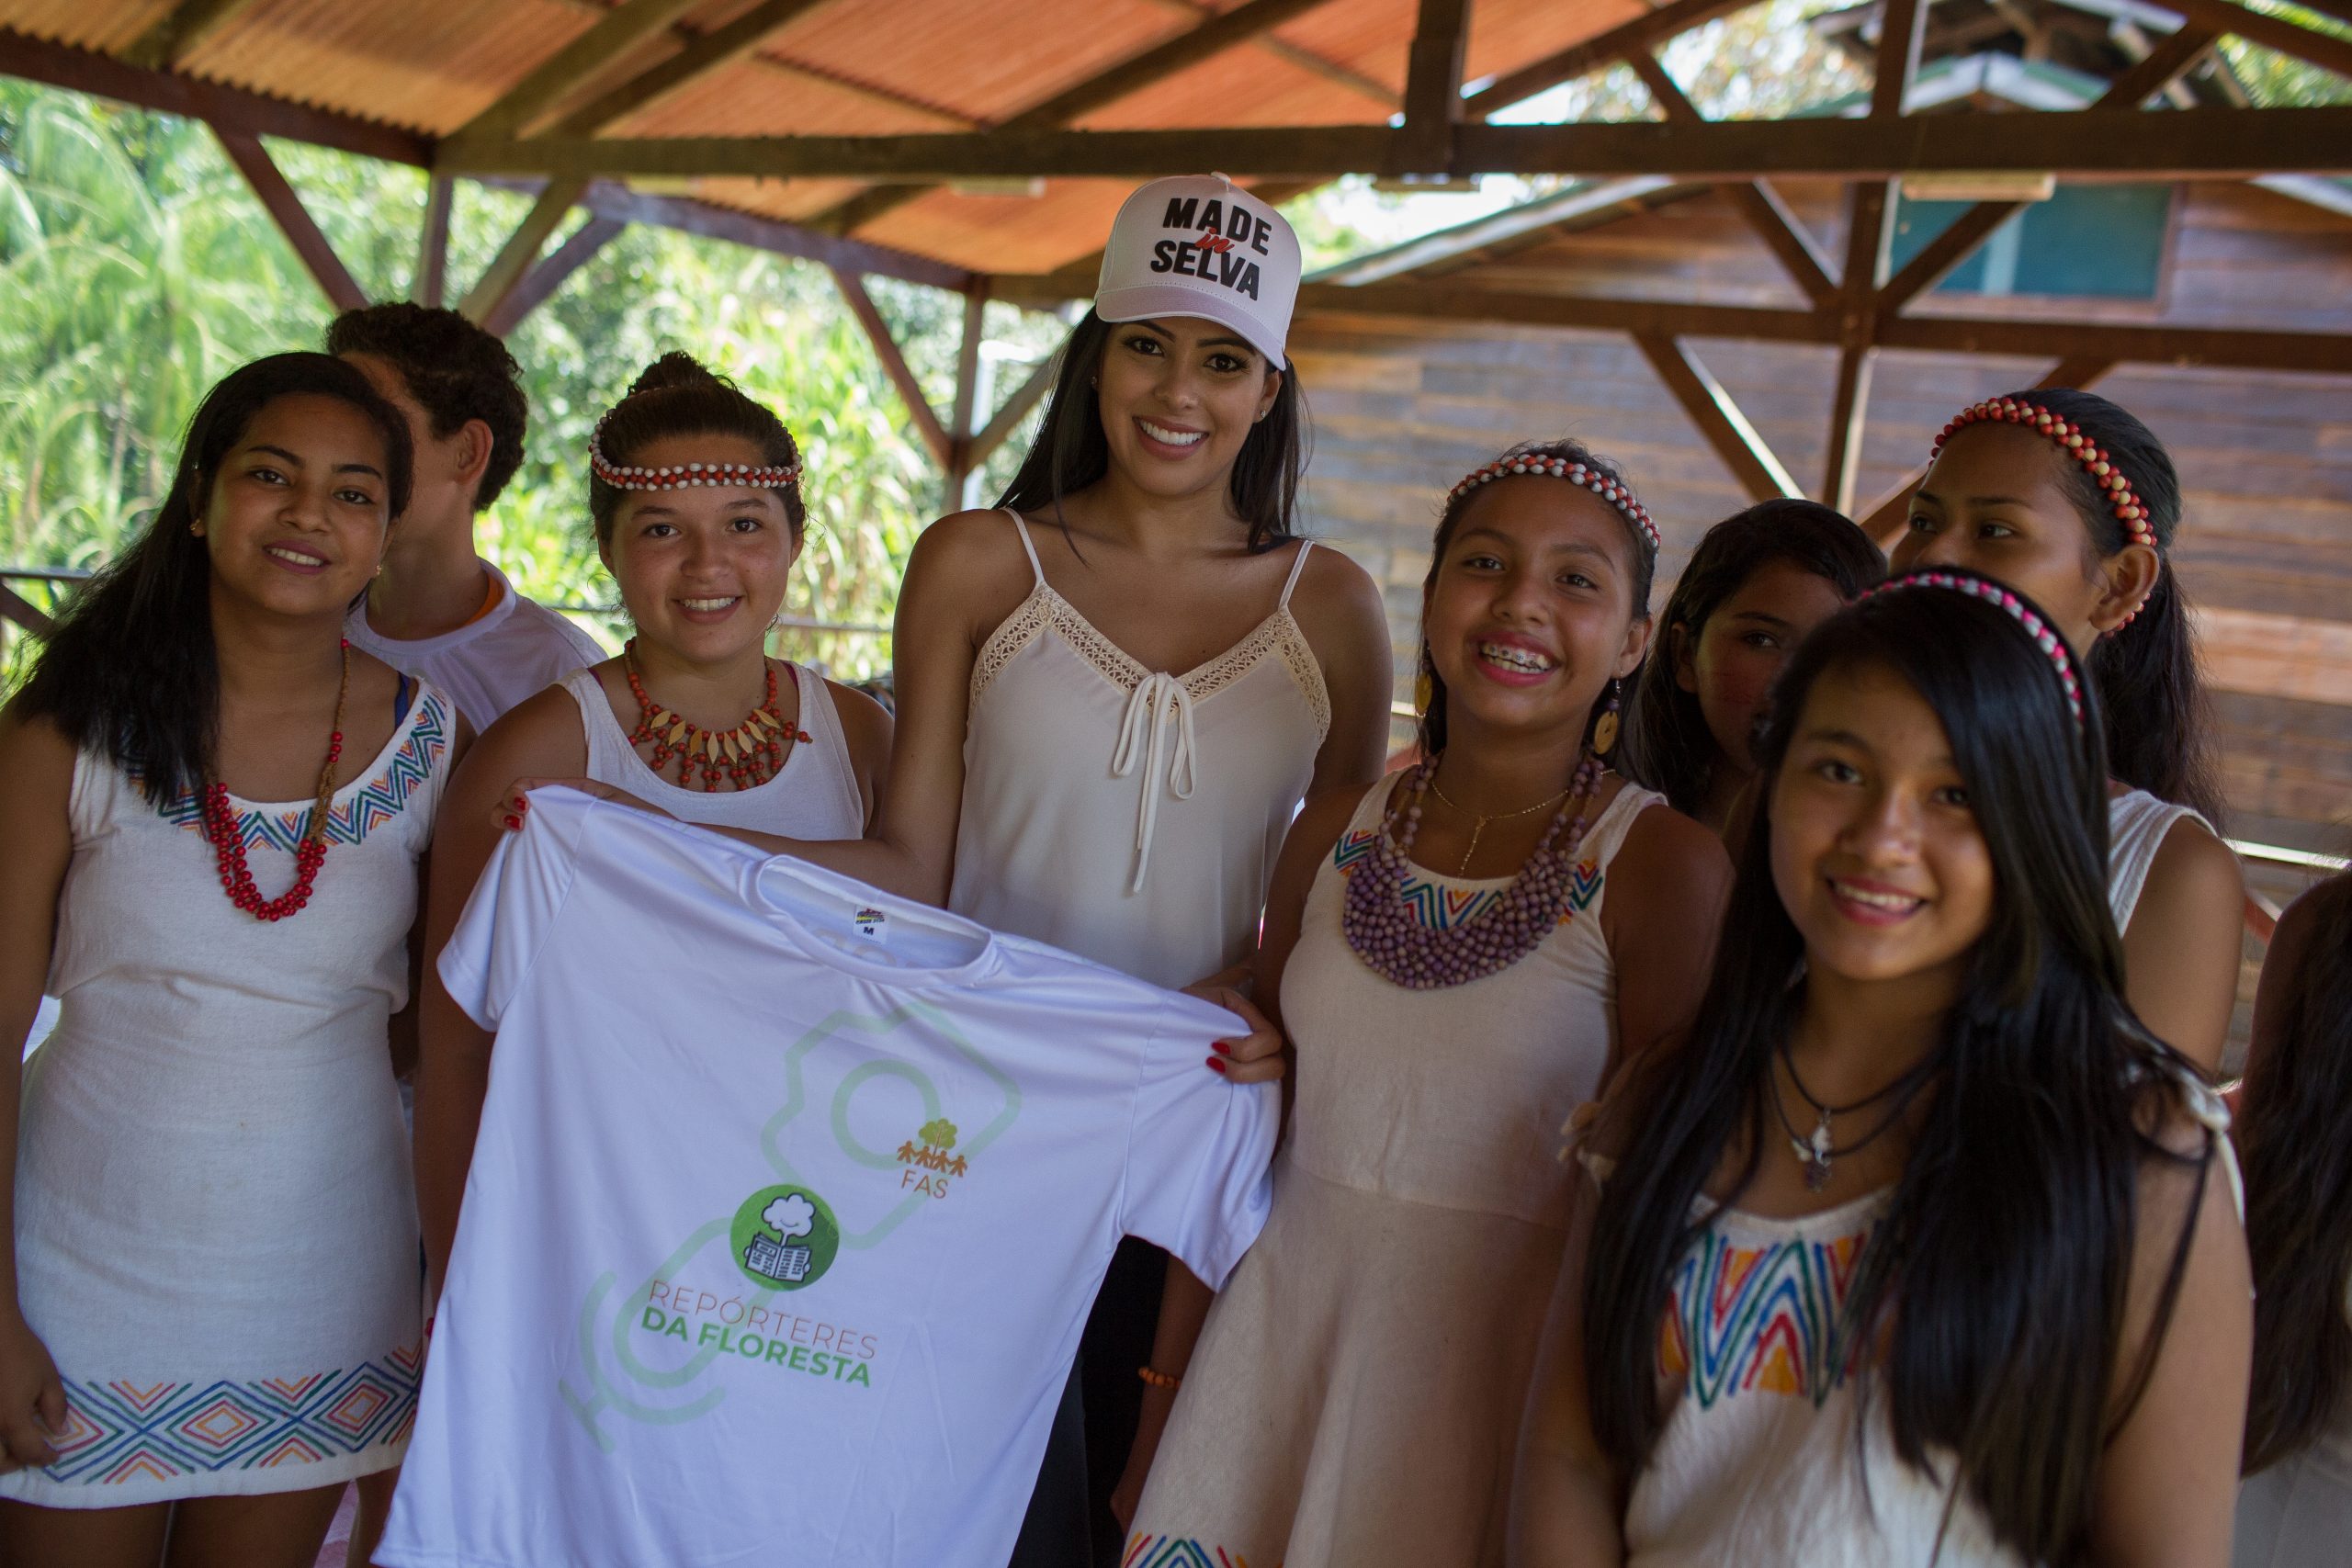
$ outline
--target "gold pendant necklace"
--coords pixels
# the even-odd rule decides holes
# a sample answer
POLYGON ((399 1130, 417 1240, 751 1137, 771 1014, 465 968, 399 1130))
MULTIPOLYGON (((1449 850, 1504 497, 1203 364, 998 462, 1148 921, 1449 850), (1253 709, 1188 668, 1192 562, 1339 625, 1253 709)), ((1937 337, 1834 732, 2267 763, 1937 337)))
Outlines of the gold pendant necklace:
POLYGON ((1461 807, 1447 796, 1439 785, 1432 771, 1428 783, 1429 791, 1457 814, 1472 818, 1473 825, 1469 841, 1455 874, 1460 877, 1466 874, 1484 829, 1490 822, 1528 816, 1555 806, 1566 797, 1570 790, 1565 789, 1529 807, 1483 816, 1461 807))

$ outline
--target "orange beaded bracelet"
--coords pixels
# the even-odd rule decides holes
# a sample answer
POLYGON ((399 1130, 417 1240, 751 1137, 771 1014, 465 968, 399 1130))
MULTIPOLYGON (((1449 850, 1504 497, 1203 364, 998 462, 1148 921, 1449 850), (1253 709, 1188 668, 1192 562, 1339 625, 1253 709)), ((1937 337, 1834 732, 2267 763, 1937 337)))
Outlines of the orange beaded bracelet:
POLYGON ((1182 1380, 1180 1375, 1171 1375, 1159 1371, 1148 1364, 1137 1369, 1137 1377, 1149 1387, 1175 1390, 1181 1386, 1182 1380))

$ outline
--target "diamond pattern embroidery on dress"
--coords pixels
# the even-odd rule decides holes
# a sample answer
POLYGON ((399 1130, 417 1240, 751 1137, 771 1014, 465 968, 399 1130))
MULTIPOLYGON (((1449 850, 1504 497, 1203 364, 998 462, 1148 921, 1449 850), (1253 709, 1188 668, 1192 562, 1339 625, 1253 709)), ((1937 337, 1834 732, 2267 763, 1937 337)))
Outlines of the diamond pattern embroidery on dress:
POLYGON ((100 1485, 314 1462, 403 1443, 413 1427, 422 1360, 420 1345, 346 1371, 246 1382, 164 1382, 64 1381, 70 1413, 55 1462, 40 1472, 59 1482, 100 1485))
MULTIPOLYGON (((1161 1535, 1135 1537, 1130 1540, 1121 1561, 1121 1568, 1252 1568, 1248 1559, 1241 1554, 1193 1539, 1161 1535)), ((1283 1568, 1278 1561, 1269 1568, 1283 1568)))
MULTIPOLYGON (((356 789, 339 791, 330 811, 326 839, 332 844, 357 844, 376 827, 398 818, 410 795, 432 776, 447 748, 451 727, 447 701, 436 690, 419 693, 406 738, 379 772, 356 789)), ((240 825, 247 848, 265 845, 290 853, 297 850, 306 829, 311 808, 308 804, 274 811, 250 807, 239 812, 240 825)), ((192 832, 200 831, 200 802, 191 794, 164 807, 164 818, 192 832)))
POLYGON ((1820 1242, 1801 1237, 1754 1248, 1737 1247, 1712 1230, 1702 1235, 1676 1268, 1658 1344, 1659 1371, 1707 1409, 1736 1394, 1752 1392, 1806 1398, 1818 1407, 1854 1369, 1858 1360, 1843 1313, 1870 1231, 1820 1242))
MULTIPOLYGON (((1462 888, 1415 877, 1404 893, 1417 922, 1426 929, 1449 930, 1476 919, 1503 897, 1508 887, 1462 888)), ((1596 859, 1587 858, 1573 869, 1566 898, 1563 901, 1558 924, 1566 927, 1600 896, 1606 878, 1596 859)), ((1358 863, 1369 853, 1380 831, 1375 828, 1346 831, 1335 848, 1333 861, 1343 877, 1352 875, 1358 863)))

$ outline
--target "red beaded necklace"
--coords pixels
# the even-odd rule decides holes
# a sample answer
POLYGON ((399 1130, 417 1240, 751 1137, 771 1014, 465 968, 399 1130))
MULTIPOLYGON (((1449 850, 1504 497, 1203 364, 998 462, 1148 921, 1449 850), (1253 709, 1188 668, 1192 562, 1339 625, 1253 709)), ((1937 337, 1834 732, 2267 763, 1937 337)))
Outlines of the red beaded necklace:
POLYGON ((297 875, 291 889, 276 899, 263 900, 251 874, 242 826, 224 782, 214 781, 203 786, 199 814, 202 831, 214 847, 222 888, 233 904, 260 920, 274 921, 291 917, 306 907, 327 852, 326 834, 331 814, 335 772, 345 739, 343 729, 350 663, 348 640, 341 645, 342 670, 333 729, 316 795, 296 856, 297 875))
POLYGON ((737 790, 755 787, 773 779, 783 768, 787 744, 810 742, 814 737, 784 718, 777 708, 778 681, 774 665, 766 667, 764 698, 741 723, 726 731, 705 730, 650 698, 640 679, 633 637, 625 646, 623 660, 627 682, 641 713, 629 739, 632 745, 651 745, 650 764, 657 774, 674 757, 678 761, 678 784, 691 789, 697 771, 705 792, 717 793, 723 777, 737 790))

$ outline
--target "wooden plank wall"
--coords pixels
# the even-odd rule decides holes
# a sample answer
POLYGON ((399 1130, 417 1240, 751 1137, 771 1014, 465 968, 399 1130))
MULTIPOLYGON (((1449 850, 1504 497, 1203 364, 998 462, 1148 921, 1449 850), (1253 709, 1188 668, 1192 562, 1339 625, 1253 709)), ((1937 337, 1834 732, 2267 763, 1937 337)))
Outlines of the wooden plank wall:
MULTIPOLYGON (((2142 415, 2168 445, 2183 474, 2188 503, 2177 566, 2193 602, 2215 613, 2203 623, 2236 837, 2340 854, 2352 848, 2352 367, 2342 378, 2125 366, 2098 388, 2142 415)), ((1310 526, 1362 561, 1385 584, 1404 699, 1430 537, 1442 491, 1461 474, 1517 440, 1568 433, 1624 463, 1667 536, 1657 603, 1704 529, 1747 499, 1628 340, 1611 334, 1310 314, 1295 326, 1291 346, 1314 415, 1317 446, 1306 493, 1310 526)), ((2352 220, 2260 188, 2216 184, 2184 187, 2160 300, 2054 310, 2139 321, 2352 329, 2352 220)), ((1464 285, 1801 304, 1730 210, 1705 195, 1455 271, 1464 285)), ((1879 361, 1860 466, 1864 504, 1902 481, 1951 412, 1979 397, 2031 384, 2049 362, 1887 353, 1879 361)), ((1836 356, 1827 347, 1698 341, 1695 347, 1803 485, 1820 483, 1836 356)), ((1839 251, 1834 192, 1796 186, 1786 194, 1834 254, 1839 251)), ((1936 299, 1929 308, 2024 313, 2041 302, 1936 299)))

